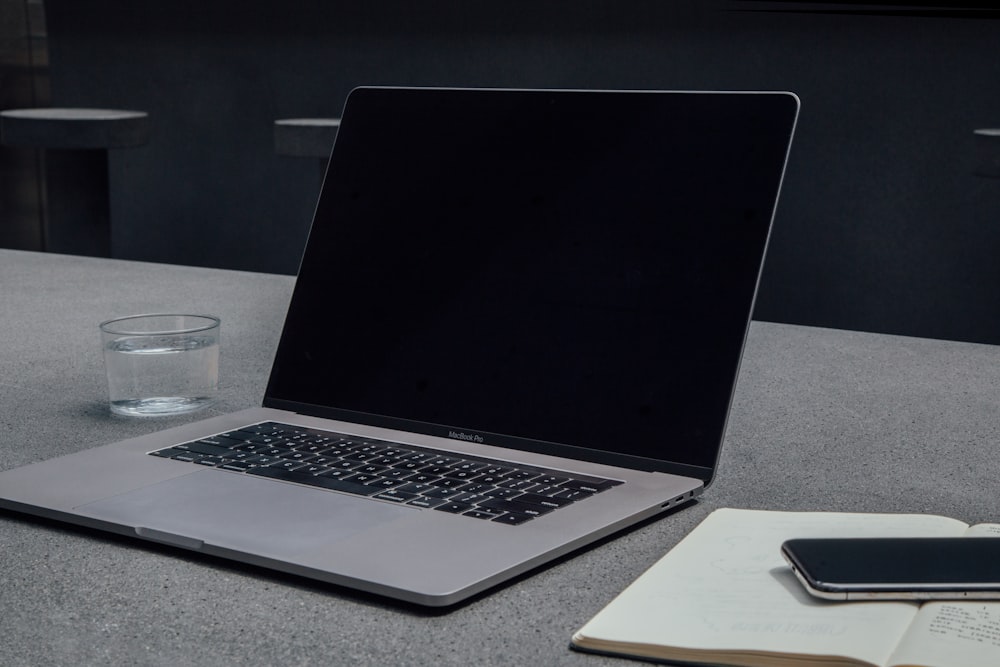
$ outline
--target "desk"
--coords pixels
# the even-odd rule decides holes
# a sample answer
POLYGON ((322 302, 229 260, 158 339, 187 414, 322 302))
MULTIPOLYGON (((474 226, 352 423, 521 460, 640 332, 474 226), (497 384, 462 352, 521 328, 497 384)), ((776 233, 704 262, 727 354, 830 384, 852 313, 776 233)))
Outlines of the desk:
MULTIPOLYGON (((226 665, 230 664, 469 665, 624 665, 623 661, 571 652, 567 647, 571 634, 715 508, 722 506, 795 510, 936 512, 971 522, 1000 520, 1000 409, 1000 349, 987 346, 754 322, 716 482, 695 505, 593 547, 447 613, 428 612, 306 580, 97 533, 0 513, 0 637, 4 637, 1 663, 15 665, 226 665)), ((0 470, 200 418, 206 413, 148 421, 111 416, 107 409, 97 323, 120 314, 180 309, 218 314, 223 320, 222 401, 214 410, 226 412, 259 404, 294 281, 292 277, 0 250, 0 325, 3 377, 0 381, 0 470)))

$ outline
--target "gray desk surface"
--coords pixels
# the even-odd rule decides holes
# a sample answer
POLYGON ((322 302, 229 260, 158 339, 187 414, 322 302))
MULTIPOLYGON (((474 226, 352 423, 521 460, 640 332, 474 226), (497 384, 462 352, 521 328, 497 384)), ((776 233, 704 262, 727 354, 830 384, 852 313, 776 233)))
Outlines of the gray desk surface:
MULTIPOLYGON (((448 613, 430 613, 332 587, 172 550, 0 513, 0 663, 14 665, 179 665, 284 664, 416 665, 523 664, 594 666, 627 662, 572 652, 567 647, 571 634, 714 509, 722 506, 794 510, 934 512, 969 521, 1000 520, 1000 348, 754 322, 752 326, 718 477, 699 503, 561 561, 448 613)), ((198 416, 138 421, 109 415, 96 324, 105 318, 142 312, 178 310, 215 313, 223 319, 222 401, 218 412, 259 405, 293 282, 291 277, 0 250, 0 362, 0 470, 136 435, 198 416)))

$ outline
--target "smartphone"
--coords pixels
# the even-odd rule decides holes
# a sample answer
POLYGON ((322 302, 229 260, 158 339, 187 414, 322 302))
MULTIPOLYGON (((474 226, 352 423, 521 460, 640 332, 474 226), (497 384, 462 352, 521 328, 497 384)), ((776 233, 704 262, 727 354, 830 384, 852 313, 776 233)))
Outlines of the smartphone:
POLYGON ((796 576, 810 594, 828 600, 1000 600, 1000 537, 960 537, 954 538, 808 538, 787 540, 781 547, 782 555, 791 566, 796 576))

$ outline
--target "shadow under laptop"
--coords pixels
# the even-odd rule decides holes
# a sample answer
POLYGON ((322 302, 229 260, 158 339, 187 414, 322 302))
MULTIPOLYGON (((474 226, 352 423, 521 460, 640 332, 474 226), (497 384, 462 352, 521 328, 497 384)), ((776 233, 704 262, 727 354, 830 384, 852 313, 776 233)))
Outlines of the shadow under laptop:
POLYGON ((0 518, 26 525, 34 525, 100 542, 110 542, 129 548, 140 548, 149 552, 180 559, 222 571, 239 573, 245 576, 301 590, 321 591, 354 603, 428 618, 446 615, 470 606, 505 589, 570 560, 583 553, 635 532, 687 508, 694 507, 700 501, 693 499, 687 503, 675 506, 664 512, 578 548, 452 605, 437 607, 430 607, 391 598, 301 576, 165 544, 156 543, 94 528, 65 523, 54 519, 25 514, 0 507, 0 518))

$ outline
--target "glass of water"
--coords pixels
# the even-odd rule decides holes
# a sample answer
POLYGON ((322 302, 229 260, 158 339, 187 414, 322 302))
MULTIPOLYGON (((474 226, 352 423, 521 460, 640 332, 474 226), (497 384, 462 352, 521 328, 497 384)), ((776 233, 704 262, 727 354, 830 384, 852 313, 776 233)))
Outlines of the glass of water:
POLYGON ((171 415, 195 411, 214 403, 217 397, 220 319, 211 315, 152 314, 119 318, 103 322, 100 326, 109 387, 110 407, 113 413, 131 416, 148 416, 171 415))

